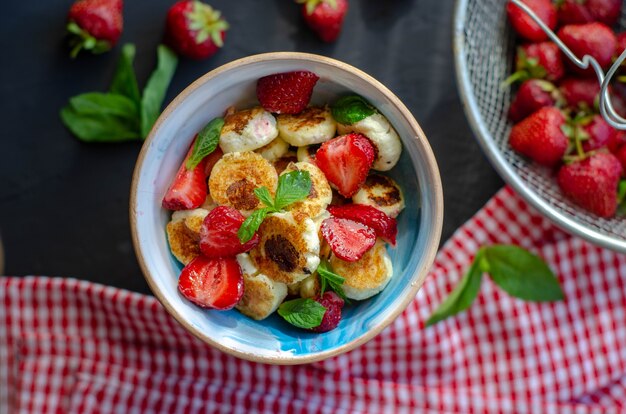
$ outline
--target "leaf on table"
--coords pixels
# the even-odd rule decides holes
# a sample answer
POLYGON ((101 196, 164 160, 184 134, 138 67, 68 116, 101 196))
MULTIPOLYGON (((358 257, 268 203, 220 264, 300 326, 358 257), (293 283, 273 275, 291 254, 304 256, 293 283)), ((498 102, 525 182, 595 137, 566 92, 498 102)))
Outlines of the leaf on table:
POLYGON ((63 122, 70 131, 81 140, 87 142, 119 142, 137 139, 141 139, 136 121, 132 121, 121 117, 107 114, 82 114, 77 112, 72 106, 68 105, 61 110, 60 115, 63 122))
POLYGON ((76 113, 83 115, 113 115, 128 119, 137 119, 138 112, 136 104, 128 98, 122 95, 111 93, 104 93, 92 92, 78 95, 70 98, 70 105, 76 113))
POLYGON ((113 93, 125 96, 135 103, 137 111, 141 102, 141 97, 135 73, 133 66, 133 62, 135 54, 135 46, 132 44, 123 45, 121 57, 117 65, 110 88, 110 92, 113 93))
POLYGON ((177 66, 178 59, 175 53, 170 49, 163 45, 159 45, 157 53, 157 66, 151 75, 143 91, 143 95, 141 99, 141 136, 146 137, 159 116, 166 93, 177 66))

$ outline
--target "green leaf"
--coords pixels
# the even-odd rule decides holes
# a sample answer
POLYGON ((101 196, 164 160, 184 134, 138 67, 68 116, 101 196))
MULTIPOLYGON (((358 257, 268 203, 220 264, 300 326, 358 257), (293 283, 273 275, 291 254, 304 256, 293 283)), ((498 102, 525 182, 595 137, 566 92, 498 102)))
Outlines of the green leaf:
POLYGON ((318 265, 317 272, 320 278, 320 284, 321 288, 320 295, 323 295, 326 289, 326 284, 345 301, 349 303, 349 301, 344 292, 342 286, 345 282, 345 278, 333 272, 328 262, 324 260, 318 265))
POLYGON ((275 210, 280 210, 293 203, 308 197, 311 190, 311 182, 310 173, 307 171, 300 171, 298 170, 283 174, 279 177, 274 204, 275 210))
POLYGON ((270 193, 267 187, 266 187, 255 188, 254 193, 258 199, 268 207, 270 207, 273 211, 277 211, 274 207, 274 202, 270 193))
POLYGON ((457 314, 467 309, 477 296, 481 283, 483 270, 481 268, 481 264, 482 248, 477 254, 469 269, 462 279, 448 296, 431 315, 424 325, 427 327, 433 325, 449 317, 457 314))
POLYGON ((137 105, 128 98, 122 95, 110 93, 103 93, 93 92, 78 95, 71 98, 69 102, 74 111, 82 115, 113 115, 123 118, 136 120, 138 115, 137 105))
POLYGON ((194 146, 191 157, 186 161, 186 168, 190 170, 194 169, 204 158, 215 150, 218 144, 222 128, 224 124, 224 120, 218 117, 209 122, 198 134, 194 146))
POLYGON ((326 309, 323 305, 309 298, 301 298, 283 302, 278 309, 278 314, 291 324, 299 328, 308 329, 316 327, 320 325, 323 319, 326 309))
POLYGON ((170 49, 163 45, 159 45, 157 52, 158 58, 157 67, 151 75, 143 91, 143 95, 141 99, 141 133, 143 137, 147 136, 158 117, 168 88, 177 66, 178 59, 175 53, 170 49))
POLYGON ((70 131, 76 136, 83 141, 90 142, 118 142, 132 140, 140 138, 136 123, 118 116, 103 114, 82 114, 77 112, 72 106, 68 105, 61 110, 60 115, 63 122, 70 131))
POLYGON ((350 125, 360 121, 377 112, 376 109, 360 96, 356 95, 350 95, 341 98, 331 107, 331 111, 334 118, 337 122, 346 125, 350 125))
POLYGON ((141 103, 141 99, 138 85, 133 66, 133 62, 135 54, 135 46, 132 44, 125 44, 122 48, 122 53, 117 65, 109 91, 113 93, 125 96, 135 103, 138 109, 141 103))
POLYGON ((248 217, 244 221, 238 230, 237 234, 241 243, 245 243, 251 239, 254 235, 267 215, 272 210, 269 208, 261 208, 263 209, 256 210, 248 217))
POLYGON ((564 295, 556 277, 545 262, 537 256, 519 247, 511 245, 495 245, 483 248, 484 260, 484 270, 489 273, 493 281, 501 288, 512 296, 529 301, 555 301, 563 299, 564 295))

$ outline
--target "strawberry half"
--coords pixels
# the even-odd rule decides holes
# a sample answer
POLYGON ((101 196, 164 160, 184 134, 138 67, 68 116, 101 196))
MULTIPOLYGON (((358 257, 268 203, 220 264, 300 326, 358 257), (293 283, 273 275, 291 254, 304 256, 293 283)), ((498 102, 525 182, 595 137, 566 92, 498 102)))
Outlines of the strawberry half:
POLYGON ((345 197, 352 197, 359 189, 366 179, 375 157, 375 150, 372 144, 363 134, 353 133, 334 138, 322 144, 316 153, 315 157, 315 161, 317 165, 324 173, 329 182, 336 186, 340 194, 345 197))
POLYGON ((170 210, 185 210, 197 208, 201 206, 205 200, 208 192, 206 180, 205 169, 206 158, 199 163, 195 168, 191 170, 187 169, 186 164, 187 160, 191 157, 195 140, 194 139, 189 150, 178 171, 173 181, 163 199, 162 204, 163 207, 170 210))
POLYGON ((361 223, 348 219, 331 217, 322 221, 321 230, 322 235, 329 245, 334 254, 339 258, 346 261, 353 262, 359 260, 367 251, 373 247, 376 241, 376 234, 375 230, 361 223))
POLYGON ((341 319, 341 312, 345 302, 334 292, 327 291, 321 297, 318 295, 312 299, 316 301, 326 308, 322 321, 320 325, 311 329, 312 331, 320 333, 329 331, 337 327, 341 319))
POLYGON ((281 114, 297 114, 303 111, 308 105, 315 85, 319 78, 316 74, 308 71, 295 71, 290 72, 275 74, 260 78, 257 83, 257 97, 262 107, 270 112, 281 114))
MULTIPOLYGON (((514 4, 509 2, 506 7, 508 17, 516 33, 528 40, 532 42, 538 42, 546 40, 548 37, 534 21, 520 8, 514 4)), ((523 2, 552 30, 557 26, 557 12, 555 7, 550 0, 524 0, 523 2)))
POLYGON ((302 4, 302 16, 307 24, 318 36, 322 40, 326 42, 332 42, 336 40, 340 34, 344 18, 348 10, 348 0, 297 0, 297 2, 302 4))
POLYGON ((335 217, 349 219, 363 224, 374 229, 376 235, 394 246, 396 245, 396 239, 398 231, 396 219, 391 217, 374 207, 368 205, 356 204, 349 204, 341 206, 328 206, 329 213, 335 217))
POLYGON ((207 258, 203 256, 199 256, 184 267, 179 277, 178 288, 185 298, 199 306, 221 310, 230 309, 236 305, 244 294, 244 283, 241 269, 236 259, 232 257, 214 258, 207 258))
POLYGON ((102 53, 111 49, 117 42, 122 32, 123 26, 123 18, 122 14, 123 4, 122 0, 78 0, 71 7, 68 14, 68 22, 67 29, 71 36, 71 56, 74 57, 82 50, 88 50, 95 54, 102 53))
POLYGON ((561 159, 565 153, 569 143, 569 139, 564 133, 561 128, 566 122, 564 115, 557 108, 551 107, 545 107, 540 109, 517 124, 512 128, 509 137, 509 143, 514 150, 526 156, 543 165, 550 166, 556 165, 561 159))
POLYGON ((246 218, 239 211, 231 207, 225 206, 219 206, 209 212, 202 224, 200 232, 200 249, 205 256, 210 257, 234 256, 240 253, 247 252, 256 246, 259 242, 259 235, 255 234, 253 238, 247 242, 242 244, 237 235, 239 229, 246 218))

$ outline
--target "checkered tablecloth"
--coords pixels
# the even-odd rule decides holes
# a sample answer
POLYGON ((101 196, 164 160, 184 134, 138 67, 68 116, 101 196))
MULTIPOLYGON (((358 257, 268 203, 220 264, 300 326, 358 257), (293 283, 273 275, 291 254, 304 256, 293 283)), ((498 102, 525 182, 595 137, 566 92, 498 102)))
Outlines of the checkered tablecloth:
POLYGON ((321 362, 302 366, 279 367, 243 361, 211 349, 185 332, 165 311, 154 298, 78 280, 40 277, 0 278, 0 413, 192 413, 207 412, 240 413, 319 412, 400 412, 611 413, 626 412, 626 257, 566 235, 532 210, 506 187, 444 245, 423 288, 404 313, 380 335, 355 351, 321 362), (479 246, 497 243, 515 243, 543 256, 560 278, 567 300, 550 304, 532 304, 508 297, 486 277, 475 304, 466 312, 425 330, 422 323, 457 283, 479 246))

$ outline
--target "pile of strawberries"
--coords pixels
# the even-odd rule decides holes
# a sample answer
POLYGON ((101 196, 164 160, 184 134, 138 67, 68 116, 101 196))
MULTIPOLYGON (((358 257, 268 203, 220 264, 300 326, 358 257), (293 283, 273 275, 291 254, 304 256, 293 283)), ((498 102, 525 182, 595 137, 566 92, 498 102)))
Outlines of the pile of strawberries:
MULTIPOLYGON (((600 86, 593 70, 582 70, 574 65, 530 18, 518 7, 511 3, 507 5, 508 18, 520 41, 515 62, 516 72, 508 78, 508 83, 519 83, 519 87, 509 110, 509 118, 514 124, 509 137, 509 143, 514 150, 542 165, 554 168, 559 186, 568 198, 591 213, 607 218, 614 216, 623 198, 626 187, 626 134, 611 127, 599 114, 598 105, 600 86)), ((621 10, 622 0, 560 0, 554 3, 550 0, 523 0, 538 15, 579 58, 589 55, 595 58, 602 67, 606 71, 626 47, 626 33, 616 34, 611 28, 618 20, 621 10)), ((610 89, 613 107, 622 117, 626 117, 626 85, 616 82, 610 89)))

